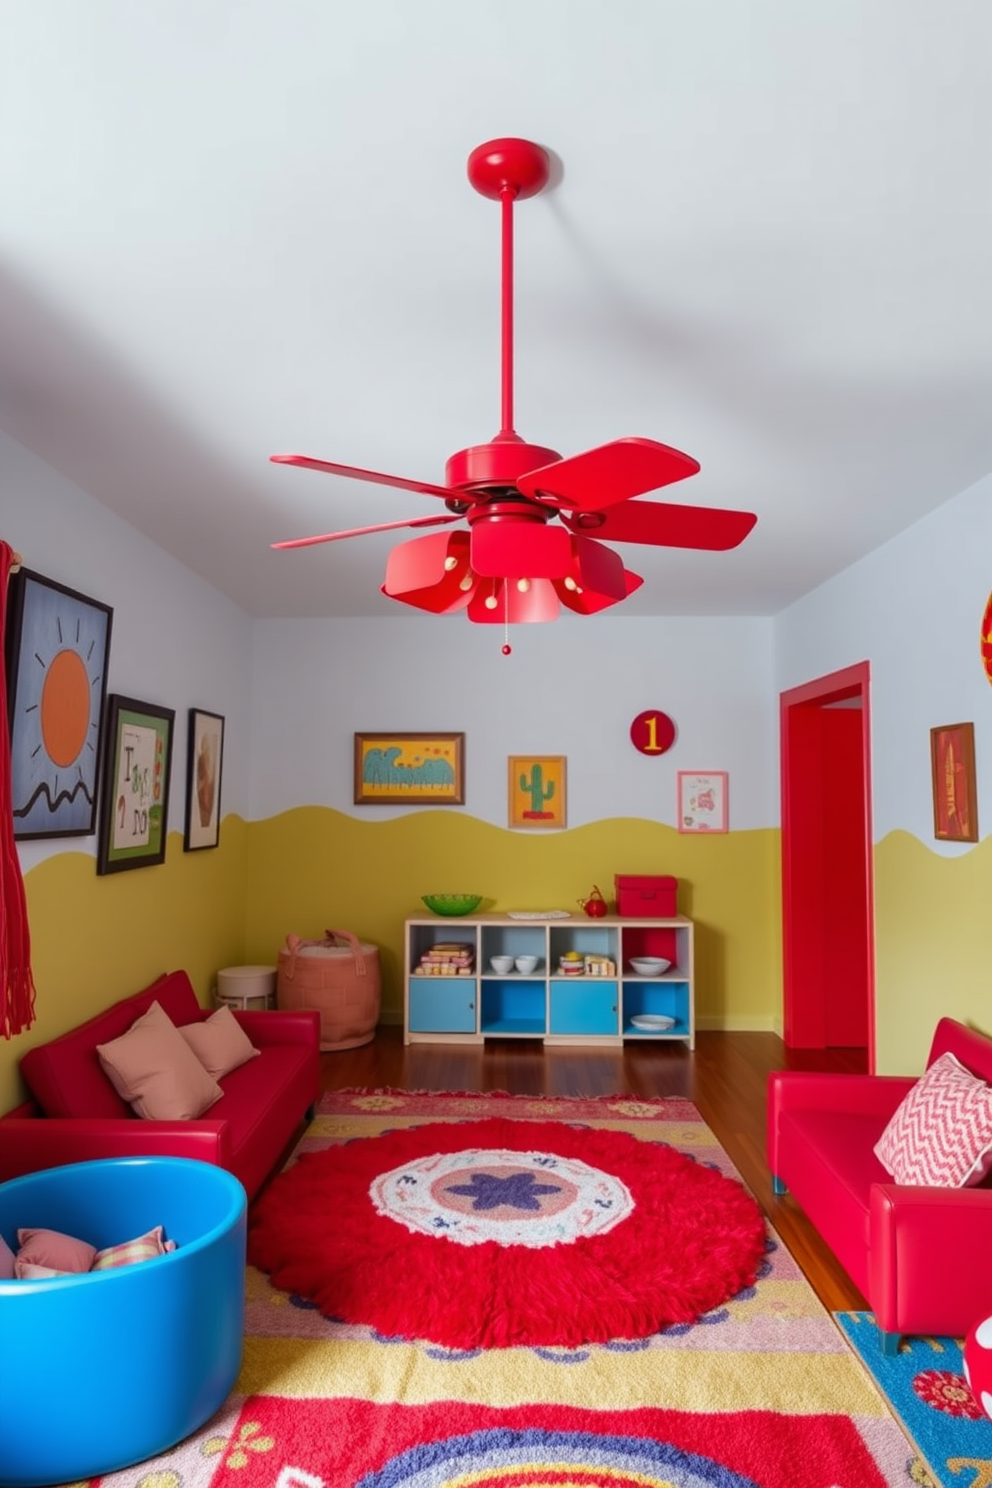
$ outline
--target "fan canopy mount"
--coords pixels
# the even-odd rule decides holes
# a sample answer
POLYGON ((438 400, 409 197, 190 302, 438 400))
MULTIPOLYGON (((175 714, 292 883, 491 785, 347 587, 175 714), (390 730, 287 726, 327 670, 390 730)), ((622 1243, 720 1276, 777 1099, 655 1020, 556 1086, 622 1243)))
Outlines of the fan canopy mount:
POLYGON ((500 202, 502 225, 501 363, 501 427, 491 441, 462 449, 447 459, 443 486, 296 454, 273 454, 271 460, 442 499, 448 514, 413 518, 274 543, 275 548, 297 548, 388 530, 468 523, 468 531, 436 533, 402 543, 389 554, 383 594, 436 615, 464 609, 471 621, 511 623, 554 620, 561 605, 587 615, 622 601, 644 582, 608 547, 586 535, 590 531, 613 541, 720 551, 736 547, 756 524, 753 513, 635 499, 697 473, 700 464, 689 455, 651 439, 627 436, 570 457, 520 438, 513 426, 513 203, 540 194, 550 178, 550 156, 540 145, 518 138, 500 138, 478 146, 468 157, 467 175, 479 195, 500 202))
POLYGON ((469 181, 478 193, 490 199, 500 200, 505 192, 510 192, 515 199, 528 198, 541 192, 547 184, 550 176, 550 156, 541 146, 523 139, 510 137, 491 141, 477 147, 469 156, 467 170, 469 181))

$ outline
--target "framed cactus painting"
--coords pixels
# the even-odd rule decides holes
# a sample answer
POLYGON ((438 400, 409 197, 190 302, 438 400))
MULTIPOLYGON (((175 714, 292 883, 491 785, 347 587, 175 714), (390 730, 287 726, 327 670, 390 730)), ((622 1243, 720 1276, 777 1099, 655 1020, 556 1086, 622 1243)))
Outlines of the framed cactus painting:
POLYGON ((566 756, 510 756, 508 762, 509 827, 513 828, 532 829, 558 829, 566 827, 566 756))

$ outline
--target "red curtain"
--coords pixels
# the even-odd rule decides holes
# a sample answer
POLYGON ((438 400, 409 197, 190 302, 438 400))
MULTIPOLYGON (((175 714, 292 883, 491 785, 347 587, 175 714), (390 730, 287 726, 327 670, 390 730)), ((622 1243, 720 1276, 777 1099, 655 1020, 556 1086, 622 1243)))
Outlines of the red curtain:
POLYGON ((14 835, 11 783, 10 737, 8 728, 6 670, 2 663, 6 622, 8 582, 14 559, 13 549, 5 542, 0 541, 0 1035, 8 1039, 30 1027, 34 1020, 35 991, 30 964, 30 937, 25 893, 14 835))

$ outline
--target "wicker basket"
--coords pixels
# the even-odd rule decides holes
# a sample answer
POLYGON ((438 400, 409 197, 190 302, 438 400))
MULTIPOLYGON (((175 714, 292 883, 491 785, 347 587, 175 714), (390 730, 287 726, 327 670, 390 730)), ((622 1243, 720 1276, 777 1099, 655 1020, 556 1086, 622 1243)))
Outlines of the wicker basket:
POLYGON ((312 1009, 319 1011, 321 1023, 321 1051, 347 1050, 373 1040, 379 1015, 381 994, 378 949, 375 945, 360 942, 349 932, 327 929, 323 941, 305 940, 294 934, 287 935, 285 948, 279 951, 277 974, 277 1006, 284 1010, 312 1009))

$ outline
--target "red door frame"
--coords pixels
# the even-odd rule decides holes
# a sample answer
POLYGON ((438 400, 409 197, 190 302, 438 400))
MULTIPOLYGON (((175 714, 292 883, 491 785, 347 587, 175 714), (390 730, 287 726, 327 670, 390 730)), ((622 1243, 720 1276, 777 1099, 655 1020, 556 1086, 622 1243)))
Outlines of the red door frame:
MULTIPOLYGON (((802 963, 810 925, 826 950, 829 943, 829 895, 812 890, 804 866, 819 849, 810 825, 810 800, 814 819, 819 807, 823 759, 806 748, 807 727, 827 705, 851 701, 860 706, 860 758, 855 761, 852 777, 855 792, 853 834, 848 848, 851 877, 864 894, 865 951, 856 973, 865 1000, 869 1070, 875 1070, 875 1001, 869 663, 863 661, 780 694, 780 745, 783 942, 784 1040, 788 1047, 823 1047, 827 1044, 826 982, 804 975, 802 963)), ((843 964, 834 969, 843 976, 843 964)))

